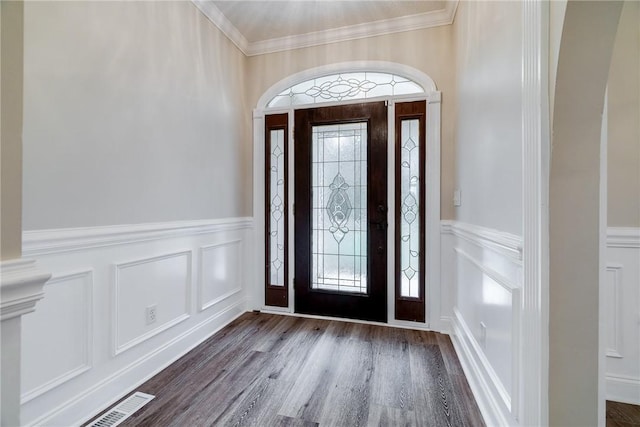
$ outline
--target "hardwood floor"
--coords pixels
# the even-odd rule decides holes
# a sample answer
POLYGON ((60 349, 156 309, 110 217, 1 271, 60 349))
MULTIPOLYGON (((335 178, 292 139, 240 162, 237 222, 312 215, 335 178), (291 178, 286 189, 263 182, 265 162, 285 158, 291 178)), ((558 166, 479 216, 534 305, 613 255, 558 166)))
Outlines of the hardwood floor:
POLYGON ((448 336, 435 333, 343 322, 253 313, 246 313, 137 389, 155 395, 155 399, 122 424, 128 426, 325 426, 484 426, 483 422, 448 336))
POLYGON ((640 426, 640 406, 610 401, 606 401, 606 427, 635 427, 640 426))

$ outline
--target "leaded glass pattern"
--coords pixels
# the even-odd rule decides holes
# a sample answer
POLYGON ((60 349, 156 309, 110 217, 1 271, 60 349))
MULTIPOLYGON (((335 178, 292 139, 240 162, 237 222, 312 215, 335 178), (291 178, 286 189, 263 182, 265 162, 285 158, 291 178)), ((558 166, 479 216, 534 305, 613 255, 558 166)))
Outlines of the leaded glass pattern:
POLYGON ((363 99, 367 99, 384 96, 393 96, 424 93, 424 89, 418 84, 411 80, 397 75, 377 72, 354 72, 335 74, 316 78, 294 85, 278 94, 268 103, 268 107, 285 107, 299 105, 315 104, 325 102, 363 99))
POLYGON ((411 119, 401 121, 400 179, 400 199, 401 203, 400 210, 400 259, 401 297, 419 298, 420 254, 420 190, 420 176, 419 119, 411 119))
POLYGON ((314 126, 312 132, 312 289, 318 289, 359 293, 367 293, 367 123, 353 123, 324 126, 314 126))
POLYGON ((285 181, 284 176, 285 170, 284 157, 284 129, 275 129, 270 131, 270 191, 269 196, 270 200, 269 247, 269 261, 270 265, 269 272, 271 286, 285 286, 285 208, 284 204, 285 196, 285 181))

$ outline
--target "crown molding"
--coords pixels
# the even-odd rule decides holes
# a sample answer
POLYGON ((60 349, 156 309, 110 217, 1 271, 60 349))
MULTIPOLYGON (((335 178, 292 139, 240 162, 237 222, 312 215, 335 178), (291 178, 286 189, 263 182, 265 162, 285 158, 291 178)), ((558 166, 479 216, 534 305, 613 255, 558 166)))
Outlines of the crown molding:
POLYGON ((227 36, 227 38, 233 42, 243 54, 247 55, 249 48, 249 42, 244 36, 211 1, 207 0, 190 0, 211 22, 227 36))
POLYGON ((242 34, 211 1, 203 0, 191 0, 193 4, 237 46, 246 56, 252 56, 314 46, 389 34, 434 27, 448 25, 453 23, 459 0, 446 0, 445 8, 424 13, 389 19, 331 29, 303 34, 253 42, 249 42, 242 34))

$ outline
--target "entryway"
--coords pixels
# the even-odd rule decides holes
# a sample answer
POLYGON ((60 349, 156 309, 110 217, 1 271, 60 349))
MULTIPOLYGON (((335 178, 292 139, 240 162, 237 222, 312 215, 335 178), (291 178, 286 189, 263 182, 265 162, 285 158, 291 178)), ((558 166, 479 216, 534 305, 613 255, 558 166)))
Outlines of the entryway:
POLYGON ((258 223, 256 237, 265 244, 257 246, 256 256, 265 262, 256 277, 264 278, 262 310, 339 317, 399 324, 409 321, 413 325, 439 327, 440 173, 439 133, 440 125, 440 95, 429 78, 413 69, 397 65, 376 63, 369 67, 363 64, 335 73, 310 70, 278 83, 263 96, 254 115, 255 169, 255 188, 265 190, 255 197, 256 218, 264 218, 264 228, 258 223), (395 68, 407 73, 390 73, 395 68))

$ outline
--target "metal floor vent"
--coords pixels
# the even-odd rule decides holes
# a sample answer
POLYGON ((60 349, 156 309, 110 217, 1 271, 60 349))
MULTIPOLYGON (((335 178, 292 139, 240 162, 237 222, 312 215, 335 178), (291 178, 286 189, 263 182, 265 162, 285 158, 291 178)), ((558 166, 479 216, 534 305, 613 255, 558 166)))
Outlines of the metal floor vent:
POLYGON ((136 392, 113 408, 104 413, 104 414, 87 425, 89 427, 114 427, 120 424, 145 405, 156 397, 155 396, 140 392, 136 392))

